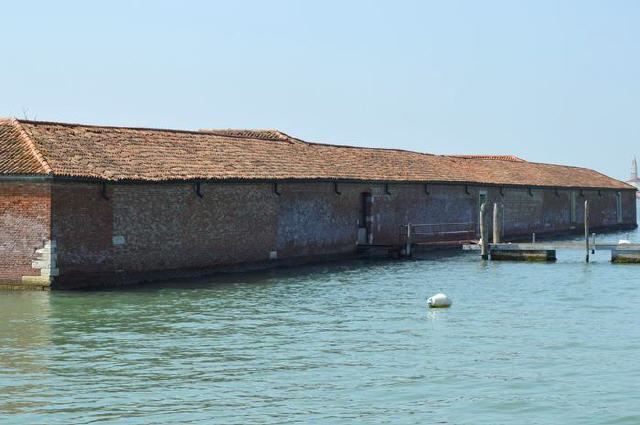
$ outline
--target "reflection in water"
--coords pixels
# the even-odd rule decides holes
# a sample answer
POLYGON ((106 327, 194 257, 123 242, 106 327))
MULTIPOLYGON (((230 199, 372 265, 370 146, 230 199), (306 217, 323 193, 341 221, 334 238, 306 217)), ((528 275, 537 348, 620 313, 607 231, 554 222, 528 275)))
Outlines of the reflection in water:
POLYGON ((0 294, 0 423, 59 424, 100 422, 123 423, 231 423, 362 422, 487 424, 504 423, 638 423, 636 395, 640 389, 640 347, 638 267, 609 265, 607 253, 596 253, 593 263, 584 265, 581 252, 561 254, 558 264, 481 263, 473 253, 427 257, 419 261, 352 262, 212 278, 208 281, 167 283, 112 291, 0 294), (427 310, 425 298, 438 292, 446 292, 455 302, 451 309, 427 310))
POLYGON ((29 293, 17 292, 0 294, 0 378, 0 411, 6 411, 12 413, 29 410, 40 405, 37 400, 23 400, 23 394, 30 392, 46 393, 45 383, 36 377, 46 377, 48 373, 48 361, 41 353, 51 345, 51 327, 48 320, 50 313, 50 292, 39 292, 29 293))

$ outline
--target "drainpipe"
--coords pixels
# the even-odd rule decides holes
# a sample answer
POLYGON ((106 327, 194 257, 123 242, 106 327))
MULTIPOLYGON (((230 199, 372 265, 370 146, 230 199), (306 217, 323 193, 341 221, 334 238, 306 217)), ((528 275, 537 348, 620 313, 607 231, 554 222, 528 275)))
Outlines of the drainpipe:
POLYGON ((100 194, 103 199, 108 201, 109 199, 109 197, 107 195, 107 190, 106 183, 103 182, 101 186, 100 194))

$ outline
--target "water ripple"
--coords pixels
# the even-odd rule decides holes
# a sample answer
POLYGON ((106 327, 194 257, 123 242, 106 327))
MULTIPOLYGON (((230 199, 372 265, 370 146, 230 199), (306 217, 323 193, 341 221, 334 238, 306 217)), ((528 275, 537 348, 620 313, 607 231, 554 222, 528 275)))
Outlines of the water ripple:
POLYGON ((441 255, 416 261, 353 262, 220 277, 206 281, 166 283, 115 291, 56 293, 3 293, 0 302, 0 423, 56 424, 123 423, 139 424, 268 423, 434 423, 477 424, 520 423, 639 423, 640 347, 638 267, 614 267, 601 258, 585 268, 578 254, 564 255, 557 264, 480 263, 473 254, 441 255), (427 311, 426 297, 443 290, 455 300, 450 310, 427 311))

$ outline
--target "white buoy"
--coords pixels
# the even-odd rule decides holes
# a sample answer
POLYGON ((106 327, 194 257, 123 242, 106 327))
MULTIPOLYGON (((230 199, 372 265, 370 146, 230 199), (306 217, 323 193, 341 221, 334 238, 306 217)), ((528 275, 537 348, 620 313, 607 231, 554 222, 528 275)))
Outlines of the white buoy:
POLYGON ((449 308, 452 304, 452 300, 446 295, 442 293, 439 293, 427 299, 427 303, 430 308, 449 308))

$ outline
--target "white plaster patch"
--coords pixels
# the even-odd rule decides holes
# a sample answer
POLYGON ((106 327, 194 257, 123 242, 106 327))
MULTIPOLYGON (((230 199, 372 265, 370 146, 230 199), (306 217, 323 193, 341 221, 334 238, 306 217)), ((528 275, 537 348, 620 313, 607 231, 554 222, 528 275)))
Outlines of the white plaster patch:
POLYGON ((42 268, 41 270, 40 268, 41 276, 44 277, 49 277, 58 276, 59 274, 59 269, 55 268, 42 268))
MULTIPOLYGON (((40 270, 40 277, 50 282, 50 278, 59 275, 59 271, 57 267, 57 245, 55 240, 49 240, 44 243, 43 247, 35 250, 38 255, 36 259, 32 261, 32 268, 40 270)), ((32 276, 23 276, 23 282, 26 278, 27 280, 35 278, 32 276)))
POLYGON ((112 239, 112 242, 114 246, 124 245, 126 243, 125 241, 125 237, 121 235, 114 235, 112 239))

